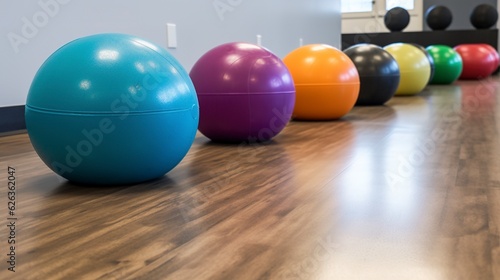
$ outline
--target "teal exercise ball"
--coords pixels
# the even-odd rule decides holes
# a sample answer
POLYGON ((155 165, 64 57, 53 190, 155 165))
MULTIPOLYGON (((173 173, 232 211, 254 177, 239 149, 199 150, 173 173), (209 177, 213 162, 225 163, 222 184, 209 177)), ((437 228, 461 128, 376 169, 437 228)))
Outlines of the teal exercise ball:
POLYGON ((199 111, 196 92, 187 72, 174 57, 161 47, 145 40, 126 34, 98 34, 74 40, 55 51, 42 65, 34 77, 27 97, 25 114, 27 130, 34 149, 46 165, 55 172, 70 181, 82 184, 111 185, 137 183, 161 177, 176 166, 183 158, 191 147, 197 130, 199 111))

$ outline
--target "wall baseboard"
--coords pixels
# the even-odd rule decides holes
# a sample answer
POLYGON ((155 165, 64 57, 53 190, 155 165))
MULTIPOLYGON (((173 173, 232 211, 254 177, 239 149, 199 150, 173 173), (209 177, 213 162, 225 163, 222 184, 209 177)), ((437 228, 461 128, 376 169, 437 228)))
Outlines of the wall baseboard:
POLYGON ((0 133, 10 132, 20 130, 26 129, 25 118, 25 105, 18 105, 20 106, 0 107, 0 133))

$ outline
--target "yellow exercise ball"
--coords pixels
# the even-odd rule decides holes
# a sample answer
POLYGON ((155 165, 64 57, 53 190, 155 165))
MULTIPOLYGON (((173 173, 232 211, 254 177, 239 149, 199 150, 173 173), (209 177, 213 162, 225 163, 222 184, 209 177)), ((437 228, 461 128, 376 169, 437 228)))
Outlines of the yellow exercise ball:
POLYGON ((420 93, 426 86, 430 78, 431 72, 431 65, 425 53, 414 45, 403 43, 394 43, 383 48, 392 55, 398 63, 400 70, 400 83, 395 95, 414 95, 420 93))

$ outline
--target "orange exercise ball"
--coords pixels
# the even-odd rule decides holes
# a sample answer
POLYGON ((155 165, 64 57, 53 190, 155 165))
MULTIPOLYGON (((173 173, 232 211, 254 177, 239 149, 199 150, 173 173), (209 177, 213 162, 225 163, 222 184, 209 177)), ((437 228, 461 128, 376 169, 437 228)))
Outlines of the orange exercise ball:
POLYGON ((283 61, 288 68, 294 80, 296 91, 296 100, 292 118, 300 120, 326 120, 339 119, 350 111, 354 106, 358 97, 360 86, 360 80, 356 67, 349 57, 341 51, 331 46, 322 44, 314 44, 301 47, 293 51, 286 56, 283 61))

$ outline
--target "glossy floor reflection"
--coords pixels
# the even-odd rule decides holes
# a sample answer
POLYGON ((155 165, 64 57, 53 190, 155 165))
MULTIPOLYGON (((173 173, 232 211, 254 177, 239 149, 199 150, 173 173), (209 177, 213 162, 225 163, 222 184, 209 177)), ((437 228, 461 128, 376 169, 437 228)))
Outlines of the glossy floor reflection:
MULTIPOLYGON (((272 142, 265 144, 224 145, 212 143, 199 134, 190 152, 178 167, 162 179, 133 186, 99 188, 73 185, 54 175, 33 152, 26 134, 0 137, 0 154, 2 171, 11 165, 17 169, 18 191, 18 265, 16 274, 7 271, 5 256, 0 265, 0 279, 385 279, 500 279, 500 136, 499 77, 482 81, 462 81, 450 86, 431 86, 419 96, 393 98, 385 107, 358 107, 339 122, 293 122, 272 142)), ((6 205, 6 187, 0 190, 2 205, 6 205)), ((0 173, 0 184, 6 186, 7 177, 0 173)), ((0 219, 5 221, 8 212, 0 209, 0 219)), ((5 238, 0 241, 3 253, 7 246, 5 238)), ((4 226, 0 236, 8 235, 4 226)))

